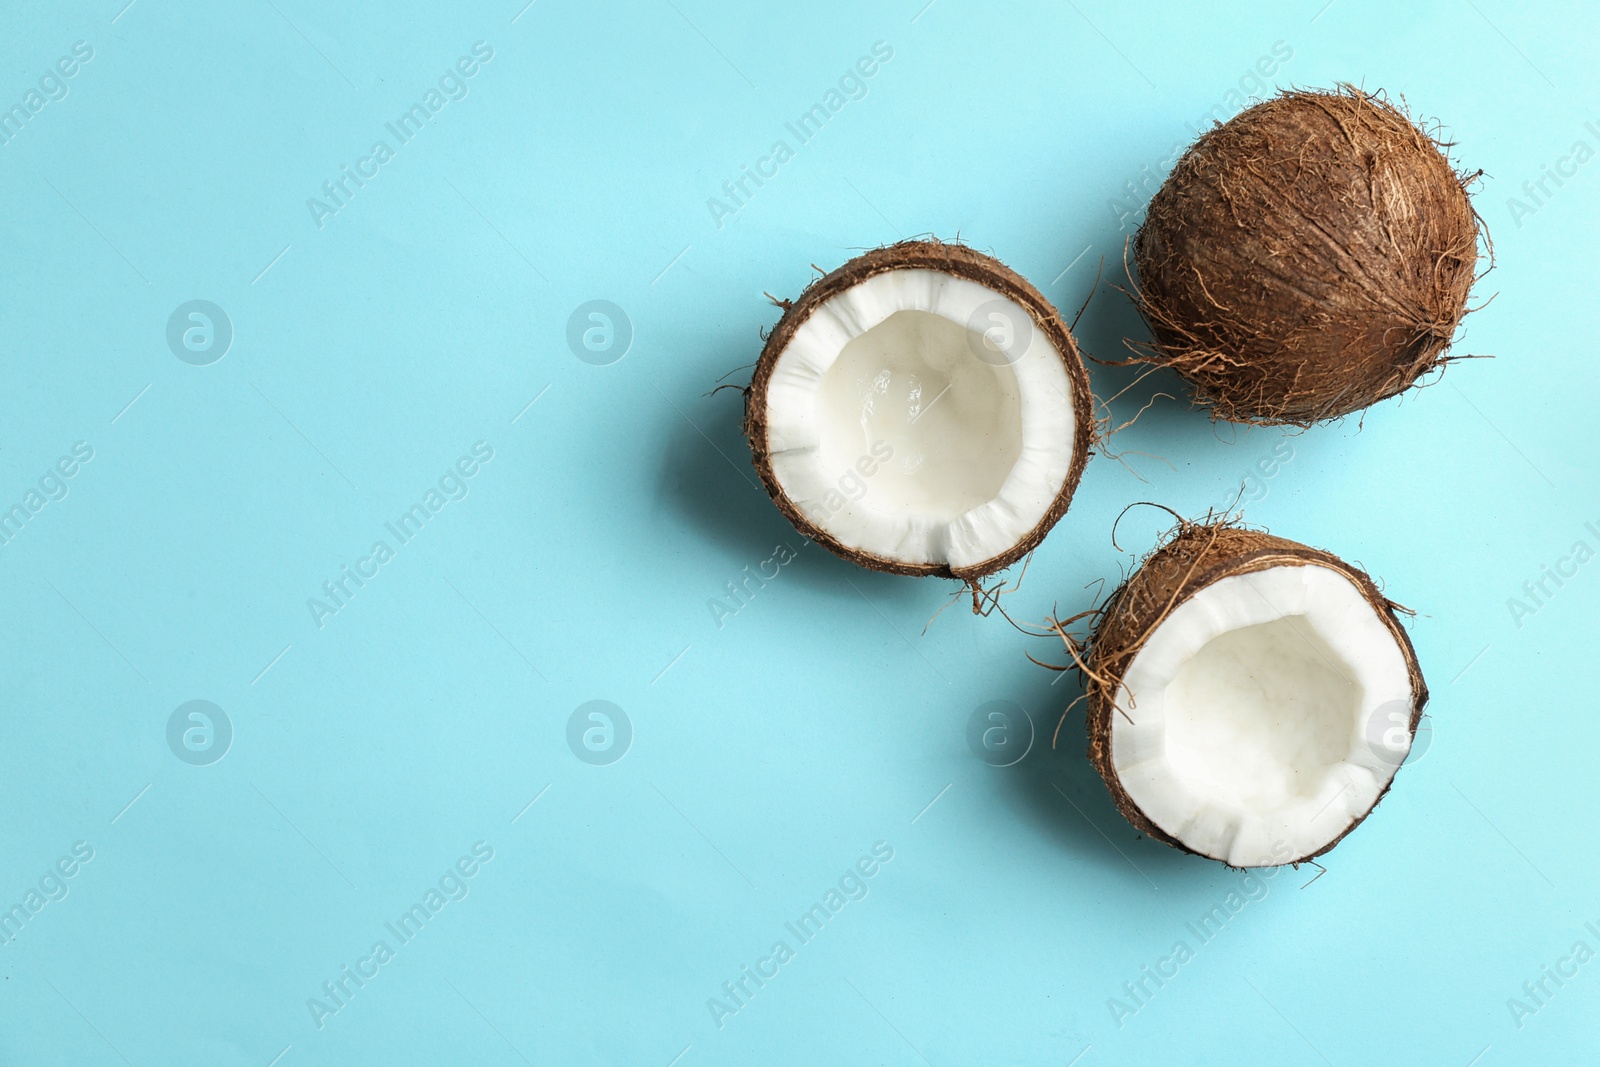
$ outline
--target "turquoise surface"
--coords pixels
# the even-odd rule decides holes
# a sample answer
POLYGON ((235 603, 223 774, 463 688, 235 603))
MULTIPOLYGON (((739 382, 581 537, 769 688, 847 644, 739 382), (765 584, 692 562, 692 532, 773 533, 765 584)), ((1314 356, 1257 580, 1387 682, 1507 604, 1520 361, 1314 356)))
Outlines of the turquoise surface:
MULTIPOLYGON (((1592 1059, 1600 988, 1600 905, 1594 848, 1600 518, 1594 397, 1600 27, 1584 3, 1109 4, 821 3, 785 8, 684 1, 420 4, 106 2, 8 4, 0 37, 0 530, 0 1064, 586 1064, 1534 1064, 1592 1059), (1375 816, 1315 869, 1245 875, 1141 839, 1116 813, 1086 761, 1079 713, 1049 742, 1077 683, 1030 664, 1063 651, 954 605, 952 584, 868 574, 803 543, 758 488, 739 431, 739 383, 783 297, 863 248, 929 231, 994 251, 1072 314, 1088 352, 1112 360, 1141 328, 1120 292, 1122 246, 1178 148, 1255 92, 1345 80, 1390 91, 1456 141, 1498 253, 1455 351, 1486 355, 1362 419, 1298 434, 1215 426, 1160 374, 1111 403, 1117 423, 1155 403, 1090 464, 1076 500, 1005 604, 1019 620, 1089 608, 1168 524, 1139 500, 1195 514, 1241 493, 1247 519, 1361 562, 1401 604, 1434 694, 1426 743, 1375 816), (995 700, 1027 712, 1036 736, 1020 762, 978 758, 967 726, 995 700)), ((1134 381, 1131 369, 1093 367, 1102 399, 1134 381)))

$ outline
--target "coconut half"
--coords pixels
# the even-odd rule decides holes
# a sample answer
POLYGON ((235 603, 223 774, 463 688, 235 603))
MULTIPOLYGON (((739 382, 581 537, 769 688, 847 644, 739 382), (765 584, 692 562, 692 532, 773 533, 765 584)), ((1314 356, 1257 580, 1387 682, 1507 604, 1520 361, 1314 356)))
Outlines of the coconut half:
POLYGON ((1089 379, 1075 342, 1055 308, 1026 280, 993 258, 958 244, 912 240, 868 252, 812 283, 785 311, 766 343, 747 393, 745 427, 756 469, 775 504, 803 534, 851 562, 887 572, 974 580, 1007 566, 1035 547, 1067 508, 1089 454, 1093 433, 1089 379))
POLYGON ((1325 552, 1288 540, 1226 524, 1185 523, 1105 603, 1087 656, 1089 753, 1120 810, 1138 829, 1168 844, 1239 868, 1305 862, 1329 850, 1373 810, 1408 753, 1428 695, 1416 657, 1395 610, 1365 572, 1325 552))

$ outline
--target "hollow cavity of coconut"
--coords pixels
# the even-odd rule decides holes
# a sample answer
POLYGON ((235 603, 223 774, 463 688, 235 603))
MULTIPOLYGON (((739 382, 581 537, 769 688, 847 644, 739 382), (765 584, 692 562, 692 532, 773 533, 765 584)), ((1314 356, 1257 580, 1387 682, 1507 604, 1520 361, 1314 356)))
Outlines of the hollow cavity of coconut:
POLYGON ((1472 177, 1456 174, 1441 145, 1383 98, 1347 86, 1335 92, 1297 91, 1257 104, 1198 138, 1154 197, 1136 241, 1137 299, 1152 336, 1150 361, 1169 366, 1189 382, 1217 419, 1306 426, 1345 415, 1405 391, 1423 374, 1441 365, 1466 306, 1478 259, 1479 221, 1465 188, 1472 177))
POLYGON ((863 566, 894 573, 974 580, 1009 565, 1036 546, 1067 508, 1089 453, 1093 430, 1088 377, 1074 340, 1055 308, 1021 276, 987 255, 958 244, 914 240, 867 252, 814 282, 784 313, 767 340, 747 393, 745 427, 756 469, 776 505, 801 532, 838 555, 863 566))
POLYGON ((1428 694, 1411 644, 1390 603, 1366 573, 1330 554, 1278 537, 1229 525, 1184 524, 1107 600, 1088 652, 1089 755, 1123 814, 1144 833, 1180 849, 1242 868, 1305 862, 1329 850, 1376 807, 1409 751, 1428 694))

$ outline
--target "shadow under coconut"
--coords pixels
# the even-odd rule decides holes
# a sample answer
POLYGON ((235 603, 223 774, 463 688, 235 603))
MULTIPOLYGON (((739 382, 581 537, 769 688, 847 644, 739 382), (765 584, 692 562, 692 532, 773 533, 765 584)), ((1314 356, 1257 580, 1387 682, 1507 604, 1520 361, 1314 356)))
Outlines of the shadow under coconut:
POLYGON ((958 583, 893 575, 866 569, 842 559, 806 539, 784 517, 763 488, 750 460, 750 450, 740 425, 743 410, 741 398, 731 390, 714 396, 695 417, 695 425, 678 419, 662 450, 661 495, 668 507, 702 535, 724 548, 733 560, 756 565, 772 556, 777 546, 788 546, 796 555, 784 568, 785 575, 854 601, 863 595, 873 603, 934 604, 927 613, 960 588, 958 583))
MULTIPOLYGON (((1061 725, 1057 746, 1052 750, 1050 742, 1063 710, 1084 692, 1075 673, 1053 672, 1024 661, 1025 670, 1017 672, 1012 689, 1014 699, 1028 711, 1036 727, 1033 748, 1018 765, 1001 770, 1020 813, 1075 855, 1092 856, 1108 868, 1125 875, 1130 884, 1162 889, 1171 882, 1215 875, 1218 866, 1146 837, 1134 828, 1115 807, 1101 777, 1088 758, 1084 706, 1080 701, 1061 725)), ((1068 662, 1065 651, 1041 640, 1027 642, 1028 651, 1044 662, 1068 662)))
MULTIPOLYGON (((1137 356, 1133 348, 1149 342, 1151 334, 1126 289, 1132 288, 1118 261, 1114 266, 1117 275, 1102 278, 1074 331, 1090 375, 1097 417, 1110 419, 1110 430, 1130 420, 1137 420, 1098 449, 1102 458, 1112 460, 1123 451, 1145 453, 1125 456, 1124 463, 1147 478, 1150 465, 1178 465, 1176 457, 1190 455, 1214 441, 1234 442, 1242 428, 1212 421, 1209 410, 1192 402, 1192 388, 1171 370, 1146 364, 1110 365, 1137 356)), ((1063 309, 1063 314, 1077 315, 1077 304, 1063 309)))
POLYGON ((766 559, 776 542, 786 539, 793 543, 797 533, 770 502, 751 464, 749 449, 739 428, 740 399, 731 391, 714 396, 708 406, 695 414, 695 424, 675 418, 662 449, 661 496, 670 509, 700 533, 728 551, 735 558, 766 559))

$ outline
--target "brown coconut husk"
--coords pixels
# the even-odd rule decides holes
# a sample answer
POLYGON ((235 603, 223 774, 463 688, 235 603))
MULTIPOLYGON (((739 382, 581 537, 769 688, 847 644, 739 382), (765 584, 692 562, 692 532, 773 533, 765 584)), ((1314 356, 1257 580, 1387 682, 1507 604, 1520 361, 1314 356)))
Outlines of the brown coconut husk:
MULTIPOLYGON (((1281 566, 1322 566, 1341 574, 1356 586, 1395 639, 1404 656, 1412 689, 1412 711, 1408 729, 1414 737, 1429 695, 1412 643, 1398 617, 1411 611, 1385 597, 1365 571, 1327 552, 1241 525, 1234 520, 1208 518, 1201 522, 1180 521, 1178 526, 1094 612, 1086 615, 1093 636, 1083 640, 1065 629, 1074 619, 1054 624, 1086 682, 1089 759, 1103 778, 1117 808, 1139 831, 1182 851, 1203 856, 1169 834, 1144 814, 1121 784, 1111 758, 1113 716, 1136 717, 1137 709, 1116 706, 1116 694, 1129 667, 1148 639, 1179 605, 1218 580, 1281 566)), ((1317 851, 1282 861, 1295 864, 1310 861, 1333 847, 1374 809, 1370 808, 1340 834, 1317 851)))
POLYGON ((1096 427, 1091 408, 1092 395, 1086 368, 1071 331, 1055 307, 1027 280, 993 257, 961 244, 932 240, 910 240, 868 251, 817 279, 794 301, 776 301, 785 311, 768 336, 745 396, 744 429, 757 473, 776 506, 801 533, 838 556, 864 567, 895 574, 952 578, 967 582, 973 591, 975 610, 982 592, 977 581, 1009 566, 1033 550, 1068 508, 1090 454, 1096 427), (891 559, 844 545, 805 515, 783 490, 773 473, 768 438, 767 392, 778 359, 802 324, 826 301, 876 275, 900 269, 926 269, 972 280, 1016 302, 1028 312, 1036 327, 1060 357, 1071 382, 1075 423, 1074 460, 1051 506, 1033 530, 1001 554, 966 568, 940 563, 917 564, 891 559))
POLYGON ((1303 426, 1344 416, 1402 392, 1443 363, 1475 282, 1481 236, 1492 264, 1492 247, 1467 190, 1479 175, 1455 171, 1445 143, 1426 132, 1386 98, 1346 85, 1332 91, 1290 91, 1251 107, 1201 136, 1184 155, 1151 202, 1135 243, 1136 301, 1153 337, 1140 358, 1172 368, 1194 387, 1196 401, 1210 404, 1214 419, 1303 426))

